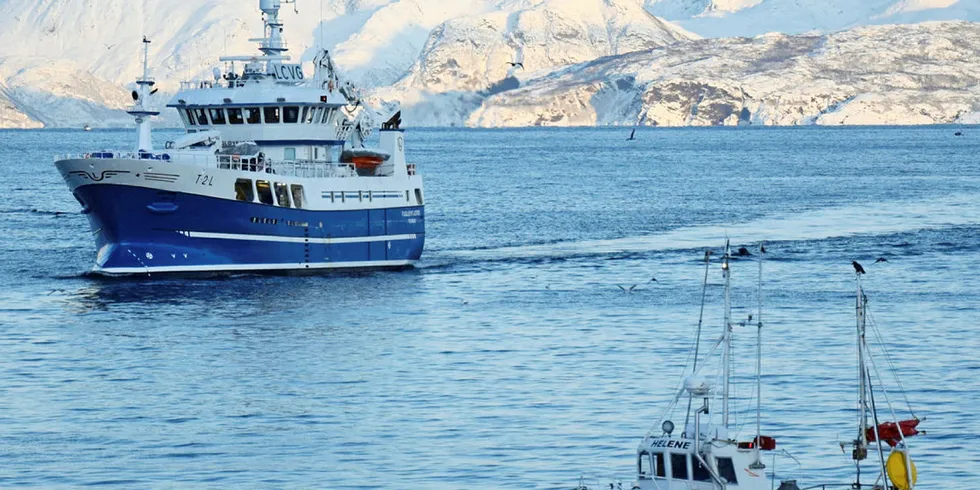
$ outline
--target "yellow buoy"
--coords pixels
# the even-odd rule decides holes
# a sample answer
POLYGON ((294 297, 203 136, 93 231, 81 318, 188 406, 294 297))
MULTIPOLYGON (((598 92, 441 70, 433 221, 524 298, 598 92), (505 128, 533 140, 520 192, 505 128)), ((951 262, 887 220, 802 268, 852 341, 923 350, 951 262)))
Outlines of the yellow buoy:
POLYGON ((894 486, 900 490, 910 490, 913 485, 917 482, 917 473, 915 464, 909 458, 909 463, 911 466, 911 485, 909 482, 908 473, 906 470, 906 454, 902 451, 894 450, 888 458, 886 465, 886 470, 889 478, 894 486))

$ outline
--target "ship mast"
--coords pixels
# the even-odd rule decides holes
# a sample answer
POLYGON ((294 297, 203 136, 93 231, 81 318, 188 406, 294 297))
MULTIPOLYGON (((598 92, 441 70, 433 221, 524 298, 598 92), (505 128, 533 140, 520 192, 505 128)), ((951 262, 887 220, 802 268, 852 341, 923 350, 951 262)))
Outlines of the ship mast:
POLYGON ((251 39, 250 41, 261 43, 259 48, 265 56, 280 56, 288 50, 282 37, 283 24, 279 17, 279 12, 281 5, 281 0, 260 0, 260 9, 265 15, 265 23, 264 30, 265 38, 257 39, 251 39))
POLYGON ((141 77, 136 80, 137 86, 137 90, 133 91, 133 96, 135 104, 127 113, 134 117, 138 128, 138 138, 136 152, 147 152, 152 150, 152 143, 150 122, 150 118, 160 114, 159 111, 153 111, 148 109, 147 104, 149 96, 152 95, 151 87, 156 83, 149 77, 148 62, 148 47, 151 42, 144 36, 142 41, 144 49, 143 58, 143 72, 141 77))

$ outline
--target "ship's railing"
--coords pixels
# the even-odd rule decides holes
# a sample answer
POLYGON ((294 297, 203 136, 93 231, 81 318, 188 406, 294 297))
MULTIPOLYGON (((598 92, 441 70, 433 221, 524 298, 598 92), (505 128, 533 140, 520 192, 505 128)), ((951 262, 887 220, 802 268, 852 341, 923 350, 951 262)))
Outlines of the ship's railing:
POLYGON ((180 90, 189 90, 209 88, 214 88, 216 85, 221 85, 212 80, 193 80, 189 81, 180 81, 180 90))
POLYGON ((325 178, 354 177, 358 176, 353 164, 313 160, 276 161, 254 155, 231 155, 200 152, 136 152, 103 151, 81 154, 57 155, 56 160, 79 159, 101 159, 150 160, 194 165, 206 168, 270 174, 307 178, 325 178))
POLYGON ((203 80, 184 81, 180 82, 180 90, 220 89, 234 88, 239 87, 244 87, 246 82, 245 80, 239 78, 234 80, 221 80, 217 81, 209 79, 203 80))
POLYGON ((105 150, 101 151, 81 154, 71 154, 57 155, 55 160, 81 159, 79 160, 94 159, 117 159, 140 160, 150 160, 171 161, 177 155, 164 152, 163 153, 126 151, 115 151, 105 150))

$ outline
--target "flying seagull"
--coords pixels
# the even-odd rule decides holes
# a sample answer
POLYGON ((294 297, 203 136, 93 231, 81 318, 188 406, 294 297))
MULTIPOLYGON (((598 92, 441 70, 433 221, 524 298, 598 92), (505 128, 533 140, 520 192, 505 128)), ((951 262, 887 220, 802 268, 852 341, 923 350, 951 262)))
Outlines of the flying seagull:
POLYGON ((524 68, 524 64, 523 66, 522 62, 506 62, 512 67, 519 67, 523 70, 524 68))
POLYGON ((116 44, 104 44, 107 50, 111 50, 115 45, 116 44))
POLYGON ((634 128, 631 133, 627 141, 630 141, 635 140, 635 135, 636 129, 634 128))
POLYGON ((874 263, 876 264, 882 262, 888 262, 888 260, 887 259, 883 257, 880 257, 876 259, 874 263))
POLYGON ((861 264, 860 264, 856 261, 852 261, 852 265, 854 268, 857 274, 864 274, 866 273, 864 269, 861 264))

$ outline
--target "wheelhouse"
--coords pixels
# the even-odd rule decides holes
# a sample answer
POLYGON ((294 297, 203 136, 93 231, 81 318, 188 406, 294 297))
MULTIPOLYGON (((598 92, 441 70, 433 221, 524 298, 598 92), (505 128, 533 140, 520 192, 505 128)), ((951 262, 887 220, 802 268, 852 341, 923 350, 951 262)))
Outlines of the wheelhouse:
POLYGON ((337 126, 337 115, 339 110, 335 105, 324 104, 229 105, 222 104, 215 106, 185 106, 177 109, 188 132, 215 129, 227 130, 235 126, 266 126, 297 125, 301 124, 333 127, 337 126))

